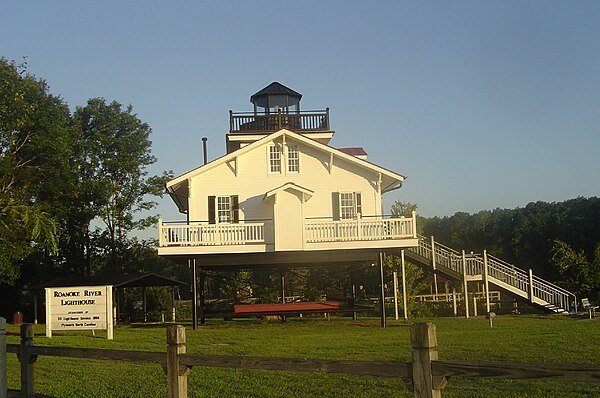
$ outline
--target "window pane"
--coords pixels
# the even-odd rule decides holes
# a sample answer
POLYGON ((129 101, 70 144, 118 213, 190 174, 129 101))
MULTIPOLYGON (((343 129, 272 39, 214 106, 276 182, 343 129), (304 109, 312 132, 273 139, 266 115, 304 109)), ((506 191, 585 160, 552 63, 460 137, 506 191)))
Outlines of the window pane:
POLYGON ((299 172, 299 153, 296 145, 293 145, 288 147, 288 171, 291 172, 299 172))
POLYGON ((274 145, 269 147, 269 158, 270 172, 273 173, 280 173, 281 171, 281 154, 279 146, 274 145))
POLYGON ((351 219, 355 218, 355 208, 354 193, 340 193, 340 217, 343 219, 351 219))
POLYGON ((231 201, 229 196, 219 196, 217 199, 217 215, 219 223, 229 223, 231 220, 231 201))

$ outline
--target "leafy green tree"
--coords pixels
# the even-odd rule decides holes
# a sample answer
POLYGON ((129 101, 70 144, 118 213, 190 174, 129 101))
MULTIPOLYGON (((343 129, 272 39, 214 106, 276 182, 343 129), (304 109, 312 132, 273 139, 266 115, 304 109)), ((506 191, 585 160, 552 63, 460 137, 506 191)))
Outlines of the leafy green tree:
POLYGON ((409 202, 395 201, 391 207, 391 214, 396 217, 401 217, 399 216, 408 217, 412 217, 412 213, 417 211, 418 205, 409 202))
POLYGON ((590 297, 594 299, 600 298, 600 243, 596 247, 593 260, 589 261, 585 253, 582 249, 578 250, 574 250, 565 242, 559 240, 555 240, 551 252, 551 261, 555 264, 563 278, 562 282, 566 288, 574 292, 580 297, 590 297))
POLYGON ((68 108, 59 98, 51 95, 45 82, 27 74, 25 63, 18 65, 0 58, 0 243, 2 250, 0 257, 0 282, 14 283, 18 276, 21 263, 27 256, 40 249, 50 255, 56 252, 58 239, 57 220, 52 208, 46 200, 46 191, 49 187, 48 178, 61 173, 65 165, 56 149, 66 149, 65 141, 67 133, 68 108))
POLYGON ((150 127, 138 118, 131 105, 125 108, 115 101, 109 103, 101 98, 94 98, 89 100, 86 106, 77 108, 73 116, 78 136, 74 164, 74 171, 78 177, 77 184, 79 195, 79 228, 87 235, 83 240, 89 245, 89 231, 92 220, 97 217, 106 225, 102 235, 107 244, 104 249, 108 252, 108 269, 114 271, 122 271, 119 265, 127 245, 128 234, 137 229, 142 229, 154 224, 157 220, 156 216, 135 217, 156 207, 156 202, 147 199, 151 196, 161 196, 164 191, 164 184, 170 176, 167 172, 162 176, 148 175, 147 168, 157 160, 151 155, 150 127))
POLYGON ((426 225, 426 219, 418 215, 417 210, 419 205, 408 202, 404 202, 397 200, 391 206, 391 212, 392 216, 397 217, 412 217, 413 212, 417 213, 416 215, 417 227, 417 231, 419 234, 423 234, 425 223, 426 225))

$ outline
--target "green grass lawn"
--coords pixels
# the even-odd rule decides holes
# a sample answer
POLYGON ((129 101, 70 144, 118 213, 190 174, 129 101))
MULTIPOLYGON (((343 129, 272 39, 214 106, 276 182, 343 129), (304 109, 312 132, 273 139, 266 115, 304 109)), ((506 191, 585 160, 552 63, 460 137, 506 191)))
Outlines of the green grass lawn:
MULTIPOLYGON (((410 361, 409 329, 412 322, 388 321, 388 328, 381 329, 377 318, 367 318, 354 322, 346 318, 332 317, 331 322, 320 318, 293 318, 284 323, 241 320, 226 322, 208 319, 208 324, 195 331, 187 327, 187 353, 325 359, 410 361)), ((437 326, 439 358, 448 360, 498 361, 552 363, 583 363, 600 365, 598 342, 600 323, 595 320, 570 318, 561 316, 521 316, 497 316, 491 329, 485 319, 439 318, 417 320, 433 322, 437 326)), ((194 367, 189 378, 190 397, 412 397, 401 380, 392 378, 269 371, 223 369, 194 367)), ((166 397, 166 377, 160 365, 45 357, 40 357, 36 364, 36 392, 56 397, 166 397)), ((486 379, 450 379, 442 397, 600 397, 600 383, 588 383, 486 379)), ((153 351, 165 351, 165 325, 135 325, 116 327, 113 341, 106 340, 103 333, 80 332, 76 333, 55 333, 51 339, 45 337, 43 325, 37 325, 35 345, 43 345, 153 351)), ((15 354, 8 354, 8 388, 19 389, 19 368, 15 354)), ((18 326, 8 325, 8 343, 18 343, 18 326)))

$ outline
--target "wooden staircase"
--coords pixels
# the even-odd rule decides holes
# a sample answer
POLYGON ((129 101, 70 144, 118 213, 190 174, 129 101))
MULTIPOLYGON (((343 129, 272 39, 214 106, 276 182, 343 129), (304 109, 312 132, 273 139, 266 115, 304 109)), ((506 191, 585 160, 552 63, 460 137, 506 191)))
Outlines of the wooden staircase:
POLYGON ((551 313, 569 313, 574 302, 576 312, 576 297, 573 293, 533 275, 532 270, 526 271, 484 252, 482 255, 457 251, 434 241, 434 237, 428 238, 419 235, 419 245, 405 251, 406 258, 421 266, 429 268, 451 278, 462 281, 465 287, 469 281, 483 281, 486 285, 492 284, 515 296, 527 299, 530 303, 551 313))

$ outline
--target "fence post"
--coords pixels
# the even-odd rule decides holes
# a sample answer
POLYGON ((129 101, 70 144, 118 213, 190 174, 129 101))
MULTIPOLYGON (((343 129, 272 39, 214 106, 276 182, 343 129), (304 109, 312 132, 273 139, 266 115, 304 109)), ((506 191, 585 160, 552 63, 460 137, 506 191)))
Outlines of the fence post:
POLYGON ((467 274, 467 265, 465 252, 463 249, 462 254, 462 263, 463 281, 463 285, 465 309, 465 318, 468 319, 469 317, 468 285, 467 274))
POLYGON ((412 350, 412 371, 413 393, 415 398, 441 398, 441 391, 447 383, 446 377, 433 377, 432 373, 431 360, 438 360, 437 343, 436 328, 434 324, 429 322, 413 324, 410 331, 412 350))
POLYGON ((185 341, 186 343, 185 332, 185 327, 181 325, 169 325, 167 328, 167 368, 168 390, 168 398, 187 398, 187 378, 190 371, 189 367, 180 366, 179 361, 179 354, 185 354, 186 350, 185 341))
POLYGON ((21 339, 20 343, 19 356, 21 371, 21 397, 34 397, 34 364, 37 359, 37 355, 31 355, 30 351, 33 344, 34 331, 32 324, 22 324, 20 328, 20 335, 21 339))
POLYGON ((7 387, 6 364, 6 319, 1 317, 0 318, 0 397, 4 398, 7 397, 7 387))

